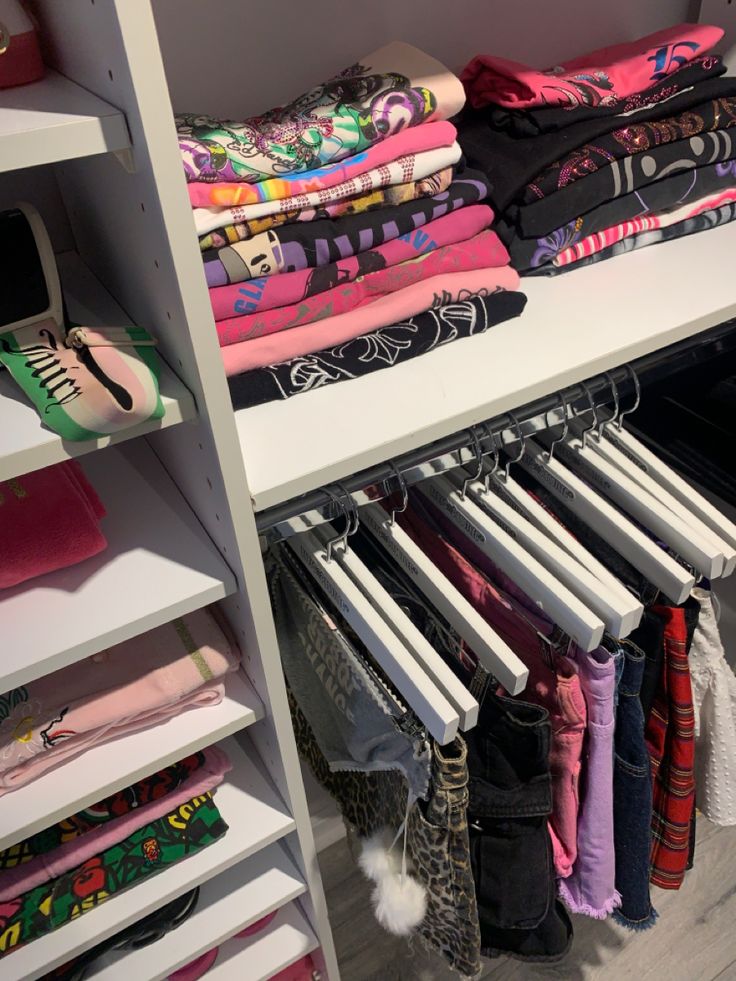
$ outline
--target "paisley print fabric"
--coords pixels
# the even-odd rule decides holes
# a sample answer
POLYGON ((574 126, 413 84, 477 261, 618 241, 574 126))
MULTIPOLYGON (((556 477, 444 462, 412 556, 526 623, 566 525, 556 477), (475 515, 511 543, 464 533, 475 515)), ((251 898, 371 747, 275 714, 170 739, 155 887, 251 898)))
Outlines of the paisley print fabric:
POLYGON ((254 184, 267 178, 296 174, 334 163, 358 153, 400 131, 433 119, 450 118, 461 108, 464 100, 461 84, 443 65, 408 44, 394 42, 363 58, 360 62, 298 97, 288 105, 239 122, 189 114, 177 116, 176 124, 186 177, 190 181, 242 181, 254 184))
POLYGON ((342 381, 362 376, 414 358, 445 344, 467 337, 483 333, 496 324, 520 315, 526 303, 524 293, 500 291, 489 295, 469 298, 422 313, 405 321, 382 328, 330 349, 231 377, 228 381, 234 408, 243 408, 278 399, 283 399, 342 381))
POLYGON ((141 828, 122 842, 108 849, 70 872, 11 901, 0 904, 0 958, 88 912, 139 882, 162 871, 216 841, 226 833, 227 827, 209 792, 180 806, 165 817, 141 828))
POLYGON ((656 121, 643 121, 626 125, 598 138, 595 142, 577 148, 544 170, 527 187, 522 199, 524 203, 530 203, 555 192, 609 165, 612 161, 650 151, 662 145, 690 139, 700 134, 729 128, 736 124, 736 97, 715 99, 697 106, 680 115, 656 121))
POLYGON ((469 99, 474 109, 493 104, 518 109, 536 106, 562 106, 573 109, 580 105, 600 106, 642 91, 679 69, 697 56, 704 54, 720 41, 724 32, 719 28, 701 24, 683 23, 643 37, 635 41, 603 48, 541 71, 517 62, 489 55, 477 55, 466 67, 461 75, 469 99))
POLYGON ((605 104, 551 107, 546 106, 517 110, 498 107, 489 107, 488 112, 494 127, 506 131, 516 138, 523 138, 561 130, 585 120, 608 116, 612 126, 617 124, 622 125, 640 118, 648 118, 652 109, 661 103, 668 104, 673 115, 703 100, 698 91, 704 81, 723 75, 727 71, 721 56, 709 54, 697 58, 659 82, 642 91, 605 104))

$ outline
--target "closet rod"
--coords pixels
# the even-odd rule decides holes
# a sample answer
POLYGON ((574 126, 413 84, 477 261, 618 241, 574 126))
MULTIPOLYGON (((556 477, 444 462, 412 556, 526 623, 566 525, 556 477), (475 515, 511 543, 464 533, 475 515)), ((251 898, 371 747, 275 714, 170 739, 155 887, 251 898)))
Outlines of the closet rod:
MULTIPOLYGON (((470 462, 476 457, 468 428, 458 432, 395 458, 392 463, 382 463, 345 478, 340 484, 359 505, 382 499, 397 489, 397 469, 408 485, 470 462)), ((502 414, 474 427, 482 453, 490 452, 490 432, 497 440, 500 434, 508 433, 507 442, 511 443, 517 435, 515 419, 525 437, 560 424, 562 420, 562 394, 568 406, 587 398, 586 389, 593 395, 604 393, 608 395, 600 404, 612 401, 611 376, 624 399, 633 387, 632 374, 625 364, 604 375, 597 375, 586 381, 532 401, 514 410, 513 416, 502 414)), ((630 363, 640 380, 649 381, 736 349, 736 317, 709 330, 636 359, 630 363)), ((265 510, 256 515, 258 533, 271 531, 274 537, 288 537, 296 531, 289 524, 290 519, 303 516, 313 523, 336 519, 340 512, 333 495, 323 488, 318 489, 265 510)))

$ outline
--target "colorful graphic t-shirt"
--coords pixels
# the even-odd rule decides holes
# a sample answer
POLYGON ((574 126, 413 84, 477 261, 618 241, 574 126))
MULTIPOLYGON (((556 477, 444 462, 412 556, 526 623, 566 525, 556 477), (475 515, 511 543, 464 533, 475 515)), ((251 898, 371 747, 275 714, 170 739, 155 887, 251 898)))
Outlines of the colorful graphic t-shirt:
POLYGON ((453 116, 465 102, 461 83, 442 64, 410 45, 396 41, 361 59, 358 63, 302 95, 286 106, 238 122, 191 114, 177 116, 176 124, 186 176, 189 181, 242 181, 254 184, 266 178, 302 173, 331 164, 358 153, 407 127, 453 116))

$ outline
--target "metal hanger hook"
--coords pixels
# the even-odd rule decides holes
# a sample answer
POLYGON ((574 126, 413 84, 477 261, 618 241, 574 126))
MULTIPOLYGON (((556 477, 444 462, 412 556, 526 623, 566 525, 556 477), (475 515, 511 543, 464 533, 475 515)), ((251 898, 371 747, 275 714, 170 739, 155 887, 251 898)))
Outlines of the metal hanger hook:
POLYGON ((347 502, 346 511, 350 514, 351 521, 346 534, 346 540, 345 544, 347 548, 347 539, 358 531, 360 523, 359 510, 354 499, 343 483, 336 482, 335 487, 336 485, 347 502))
POLYGON ((497 472, 500 465, 500 449, 496 444, 495 435, 489 424, 485 421, 483 427, 489 439, 491 446, 491 452, 493 456, 493 465, 491 469, 486 471, 484 482, 484 492, 487 494, 490 490, 490 481, 497 472))
POLYGON ((483 455, 481 443, 475 427, 471 427, 468 431, 471 437, 472 447, 478 465, 476 473, 472 476, 467 477, 463 482, 461 496, 464 500, 468 485, 472 482, 480 479, 483 469, 483 455))
POLYGON ((611 372, 607 371, 603 373, 610 386, 614 402, 613 413, 610 419, 601 421, 598 426, 596 434, 598 440, 601 438, 604 430, 609 425, 616 424, 619 417, 620 409, 620 397, 618 384, 611 372))
POLYGON ((597 427, 598 423, 598 413, 593 394, 590 387, 584 380, 581 385, 587 398, 593 417, 592 424, 582 431, 582 448, 586 449, 588 436, 591 431, 597 427))
POLYGON ((325 554, 328 562, 332 560, 332 553, 334 548, 341 543, 346 550, 348 546, 347 543, 348 537, 351 532, 353 521, 352 513, 349 513, 347 506, 330 487, 324 487, 325 491, 337 508, 339 508, 345 520, 345 529, 335 537, 326 543, 326 550, 325 554))
POLYGON ((641 385, 635 370, 631 364, 626 364, 625 367, 631 375, 634 384, 635 394, 635 400, 634 404, 631 408, 624 410, 620 410, 618 420, 615 427, 619 430, 622 429, 624 417, 633 413, 637 410, 641 402, 641 385))
POLYGON ((397 480, 402 497, 402 502, 400 507, 392 508, 390 512, 389 525, 392 526, 395 524, 395 518, 396 514, 405 512, 408 507, 408 487, 404 476, 393 461, 389 459, 388 464, 397 480))
MULTIPOLYGON (((568 435, 569 431, 568 404, 563 391, 558 392, 559 403, 563 414, 562 432, 558 438, 552 440, 548 449, 546 459, 547 463, 551 462, 554 453, 554 449, 557 444, 564 442, 568 435)), ((548 413, 545 413, 545 420, 547 419, 548 413)))
MULTIPOLYGON (((508 457, 504 470, 504 480, 508 479, 511 465, 520 462, 524 455, 526 450, 526 441, 519 422, 517 418, 511 411, 506 414, 512 422, 519 444, 519 453, 513 458, 508 457)), ((501 433, 501 440, 504 438, 501 433)))

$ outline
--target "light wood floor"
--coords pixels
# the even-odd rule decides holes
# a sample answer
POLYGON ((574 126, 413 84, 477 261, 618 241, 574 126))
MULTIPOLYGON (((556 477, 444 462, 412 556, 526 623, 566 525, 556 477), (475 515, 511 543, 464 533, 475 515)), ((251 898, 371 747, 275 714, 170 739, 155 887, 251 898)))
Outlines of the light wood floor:
MULTIPOLYGON (((574 916, 575 937, 572 950, 564 962, 554 966, 530 966, 506 958, 487 962, 483 977, 501 981, 519 981, 523 979, 557 979, 567 981, 736 981, 736 828, 720 829, 699 817, 695 864, 679 893, 653 890, 653 901, 661 916, 654 929, 641 933, 631 933, 609 921, 600 922, 574 916)), ((384 932, 376 922, 370 909, 369 888, 353 862, 344 839, 321 852, 320 859, 343 981, 457 981, 457 976, 435 959, 384 932)))

